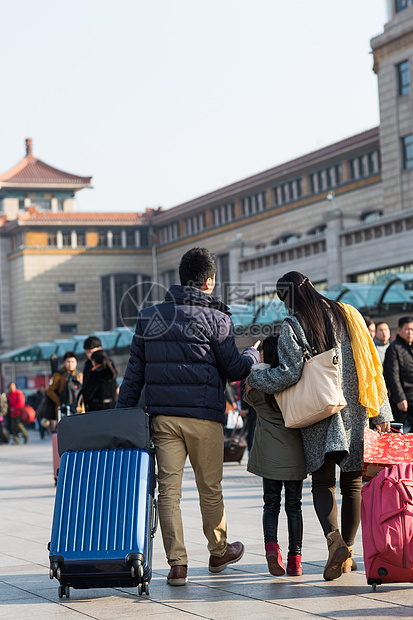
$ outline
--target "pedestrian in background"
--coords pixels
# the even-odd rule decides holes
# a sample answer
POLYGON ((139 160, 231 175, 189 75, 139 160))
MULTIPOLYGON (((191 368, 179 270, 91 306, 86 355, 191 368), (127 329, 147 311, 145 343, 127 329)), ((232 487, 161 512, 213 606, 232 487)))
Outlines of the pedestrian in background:
MULTIPOLYGON (((283 486, 285 495, 285 511, 287 515, 289 544, 288 549, 287 574, 296 576, 302 574, 301 560, 303 532, 302 507, 302 495, 303 481, 306 477, 305 459, 300 430, 286 428, 281 412, 273 395, 269 395, 250 387, 247 379, 244 394, 244 400, 253 406, 257 415, 256 427, 247 467, 248 471, 263 478, 263 495, 264 499, 263 518, 263 527, 265 550, 269 571, 273 576, 282 576, 286 571, 278 541, 278 525, 281 503, 281 497, 283 486)), ((262 363, 254 365, 252 369, 276 368, 279 364, 277 345, 279 336, 268 336, 262 343, 262 363)))
POLYGON ((384 362, 384 374, 386 383, 390 393, 390 399, 394 417, 396 422, 401 422, 404 426, 404 432, 413 432, 413 317, 406 316, 399 319, 396 338, 387 349, 384 362))
POLYGON ((103 350, 99 349, 94 351, 91 355, 91 370, 88 374, 88 381, 83 387, 83 395, 86 411, 96 411, 114 408, 116 404, 117 386, 117 380, 116 382, 117 373, 116 369, 111 361, 103 350))
POLYGON ((384 321, 376 322, 376 334, 374 340, 373 340, 379 355, 382 365, 384 364, 384 360, 386 352, 390 344, 391 332, 388 324, 384 321))
POLYGON ((47 432, 43 425, 41 424, 39 419, 37 415, 37 412, 46 392, 46 387, 42 384, 37 390, 37 391, 30 395, 27 399, 27 404, 31 406, 35 410, 36 414, 36 427, 38 427, 40 438, 44 440, 44 437, 47 432))
POLYGON ((8 400, 6 392, 1 392, 0 397, 0 443, 9 443, 10 437, 10 432, 8 426, 9 419, 8 412, 8 400))
POLYGON ((94 351, 102 350, 102 343, 100 339, 96 336, 90 336, 84 340, 83 346, 87 358, 84 365, 83 372, 83 386, 87 385, 89 374, 92 369, 91 357, 94 351))
POLYGON ((67 351, 64 356, 62 368, 57 372, 53 374, 52 381, 47 390, 47 396, 55 403, 56 415, 56 420, 58 417, 58 409, 60 408, 62 413, 75 413, 81 411, 79 403, 81 394, 82 382, 82 373, 77 373, 77 359, 73 351, 67 351))
POLYGON ((19 434, 22 435, 25 445, 28 441, 28 434, 21 420, 21 410, 25 405, 25 397, 22 391, 18 390, 14 382, 11 382, 8 387, 8 415, 10 416, 13 439, 13 445, 19 445, 19 434))
MULTIPOLYGON (((294 313, 291 318, 305 345, 315 355, 336 347, 343 393, 348 405, 335 414, 301 430, 308 474, 312 474, 312 489, 314 506, 327 541, 328 556, 323 575, 326 580, 336 579, 345 571, 355 570, 357 566, 353 559, 353 545, 360 521, 364 428, 369 426, 369 418, 382 431, 389 431, 392 416, 379 358, 362 316, 354 307, 324 298, 303 274, 293 271, 280 278, 277 283, 277 294, 294 313), (336 464, 340 469, 340 484, 342 497, 341 512, 341 533, 338 526, 337 507, 335 496, 336 464), (371 383, 365 384, 363 378, 371 373, 371 383)), ((284 321, 278 343, 279 367, 262 370, 254 370, 248 379, 250 386, 269 394, 278 393, 298 382, 302 374, 304 362, 303 352, 293 328, 288 321, 284 321)))
POLYGON ((370 335, 373 341, 376 335, 376 325, 374 321, 371 317, 367 315, 363 317, 364 319, 370 335))

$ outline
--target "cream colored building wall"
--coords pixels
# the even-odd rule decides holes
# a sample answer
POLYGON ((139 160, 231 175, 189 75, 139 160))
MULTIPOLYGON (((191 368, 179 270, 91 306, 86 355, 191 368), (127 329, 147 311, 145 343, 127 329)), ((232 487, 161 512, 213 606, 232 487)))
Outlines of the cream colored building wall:
POLYGON ((10 278, 9 265, 7 260, 7 256, 11 247, 11 240, 8 238, 0 237, 0 324, 1 328, 0 339, 0 350, 5 351, 11 348, 12 341, 11 322, 11 311, 10 288, 10 278))
MULTIPOLYGON (((313 227, 323 223, 325 214, 331 203, 324 198, 317 202, 268 217, 252 223, 240 223, 229 231, 219 232, 211 231, 209 235, 202 238, 194 236, 184 243, 164 250, 159 247, 158 254, 158 273, 171 269, 178 269, 180 258, 189 249, 197 246, 206 247, 218 255, 230 252, 229 248, 236 235, 242 234, 242 241, 246 243, 244 254, 261 256, 263 251, 254 249, 254 245, 263 244, 271 251, 270 244, 273 239, 288 232, 300 234, 303 239, 313 227)), ((360 221, 360 214, 369 211, 373 211, 382 208, 382 191, 380 182, 350 192, 337 195, 334 200, 335 205, 348 216, 354 213, 354 217, 343 217, 340 228, 345 228, 354 225, 356 221, 360 221)), ((326 280, 328 276, 326 259, 319 256, 287 260, 288 266, 287 271, 292 270, 304 271, 311 268, 311 276, 315 281, 326 280)), ((231 283, 239 279, 238 267, 233 266, 231 270, 231 283)), ((273 268, 262 274, 264 279, 273 272, 273 268)), ((251 274, 244 274, 240 280, 251 279, 251 274)), ((376 260, 384 259, 379 254, 376 260)), ((294 246, 288 245, 289 249, 294 246)))
POLYGON ((376 52, 376 69, 378 76, 380 116, 380 148, 382 167, 383 191, 383 204, 386 212, 413 207, 413 170, 403 170, 403 156, 401 138, 406 135, 413 133, 413 49, 411 33, 413 29, 413 7, 409 7, 396 15, 390 23, 385 26, 384 33, 372 40, 373 51, 380 45, 376 52), (398 89, 398 78, 397 65, 405 60, 409 61, 412 87, 409 94, 399 96, 398 89))
POLYGON ((76 323, 78 327, 78 334, 86 334, 102 329, 101 294, 101 276, 119 273, 146 273, 150 275, 152 270, 152 257, 135 254, 99 254, 83 253, 75 254, 62 251, 51 254, 41 253, 37 254, 27 253, 13 258, 9 261, 12 285, 11 290, 12 325, 13 347, 24 346, 42 341, 47 341, 71 336, 59 334, 59 323, 76 323), (77 314, 58 314, 58 303, 77 303, 77 314), (58 293, 58 284, 62 282, 75 282, 77 286, 77 293, 58 293))

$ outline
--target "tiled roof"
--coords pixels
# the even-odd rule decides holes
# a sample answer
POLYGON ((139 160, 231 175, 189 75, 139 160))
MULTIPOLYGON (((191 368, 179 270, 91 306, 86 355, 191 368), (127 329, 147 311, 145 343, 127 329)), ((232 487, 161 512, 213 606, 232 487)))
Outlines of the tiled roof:
POLYGON ((36 158, 32 155, 26 155, 20 162, 9 171, 0 175, 0 186, 9 187, 18 186, 41 186, 47 185, 59 186, 57 185, 72 186, 78 188, 90 186, 92 177, 83 177, 67 173, 51 166, 36 158))
POLYGON ((179 217, 197 207, 204 207, 214 201, 230 199, 237 193, 243 192, 258 185, 272 180, 273 177, 282 176, 296 173, 298 169, 307 169, 311 166, 316 166, 324 159, 330 158, 336 154, 356 148, 360 144, 367 142, 375 141, 379 139, 379 128, 376 127, 322 148, 279 165, 275 167, 224 187, 162 212, 154 214, 153 220, 154 224, 159 225, 174 218, 179 217))
POLYGON ((16 220, 8 221, 0 221, 0 226, 6 226, 10 229, 16 225, 23 226, 88 226, 110 226, 133 226, 145 224, 149 221, 146 214, 136 213, 102 212, 96 213, 60 212, 56 213, 39 211, 33 206, 28 208, 25 212, 19 213, 16 220))

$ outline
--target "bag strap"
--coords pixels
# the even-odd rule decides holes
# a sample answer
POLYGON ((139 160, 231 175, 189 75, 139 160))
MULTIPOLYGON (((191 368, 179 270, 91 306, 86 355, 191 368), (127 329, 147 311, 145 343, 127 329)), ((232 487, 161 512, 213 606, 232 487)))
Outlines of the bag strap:
POLYGON ((294 322, 291 318, 287 317, 285 320, 291 327, 296 336, 299 346, 302 348, 304 360, 312 357, 312 353, 308 347, 305 344, 299 331, 296 326, 294 322))

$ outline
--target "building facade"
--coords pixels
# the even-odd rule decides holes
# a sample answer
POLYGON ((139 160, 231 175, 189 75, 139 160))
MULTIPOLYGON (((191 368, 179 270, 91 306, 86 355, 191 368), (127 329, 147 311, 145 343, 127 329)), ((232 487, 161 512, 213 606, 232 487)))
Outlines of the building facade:
POLYGON ((382 33, 371 41, 380 105, 380 125, 336 143, 168 210, 147 210, 143 213, 74 213, 73 198, 75 192, 91 186, 91 179, 62 172, 34 158, 31 141, 27 142, 25 158, 8 173, 0 175, 0 291, 1 351, 76 334, 80 335, 132 323, 141 304, 160 300, 164 289, 178 281, 177 269, 181 255, 192 246, 206 246, 217 254, 218 293, 227 302, 235 304, 274 287, 277 279, 287 271, 296 270, 306 273, 321 290, 345 282, 372 282, 377 275, 390 272, 413 272, 413 97, 411 88, 413 55, 413 4, 406 0, 389 1, 390 18, 382 33), (159 283, 157 290, 151 289, 151 282, 159 283))

